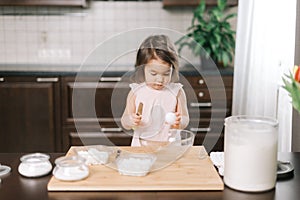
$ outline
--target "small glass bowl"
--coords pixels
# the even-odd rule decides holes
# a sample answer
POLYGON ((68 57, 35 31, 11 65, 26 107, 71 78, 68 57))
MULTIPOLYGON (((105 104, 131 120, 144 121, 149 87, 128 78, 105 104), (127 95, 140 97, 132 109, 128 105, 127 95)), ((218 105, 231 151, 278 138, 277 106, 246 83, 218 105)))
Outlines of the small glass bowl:
POLYGON ((122 151, 118 156, 116 160, 116 163, 119 173, 123 175, 136 176, 143 176, 147 175, 150 171, 150 170, 156 159, 156 156, 152 154, 142 153, 136 153, 126 152, 122 151))
POLYGON ((88 165, 97 165, 102 164, 100 165, 105 165, 113 161, 116 155, 114 154, 116 153, 113 147, 106 146, 102 145, 91 145, 87 146, 74 148, 76 149, 74 150, 76 154, 77 155, 85 159, 86 161, 84 162, 88 165))
POLYGON ((46 175, 52 170, 52 166, 49 160, 50 156, 46 154, 40 153, 31 153, 33 154, 28 154, 21 157, 20 160, 21 162, 18 168, 19 173, 24 176, 27 177, 38 177, 46 175))
POLYGON ((53 176, 59 180, 66 181, 74 181, 81 180, 85 178, 89 175, 89 169, 87 165, 85 163, 85 159, 79 156, 67 156, 65 157, 60 157, 55 160, 56 165, 53 171, 53 176))

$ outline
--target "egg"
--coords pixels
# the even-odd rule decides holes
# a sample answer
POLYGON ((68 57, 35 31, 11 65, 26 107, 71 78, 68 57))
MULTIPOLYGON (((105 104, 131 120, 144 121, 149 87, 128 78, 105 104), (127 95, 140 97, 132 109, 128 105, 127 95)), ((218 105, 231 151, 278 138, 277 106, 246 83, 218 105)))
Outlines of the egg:
POLYGON ((176 120, 176 116, 175 113, 171 112, 167 113, 165 117, 165 121, 169 124, 174 124, 176 120))

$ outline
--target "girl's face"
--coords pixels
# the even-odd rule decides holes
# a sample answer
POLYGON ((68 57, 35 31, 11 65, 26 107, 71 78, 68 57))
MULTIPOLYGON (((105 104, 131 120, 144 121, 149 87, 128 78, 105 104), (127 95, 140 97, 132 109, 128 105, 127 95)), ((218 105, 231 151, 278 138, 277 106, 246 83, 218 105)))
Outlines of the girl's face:
POLYGON ((160 90, 164 88, 165 84, 169 83, 171 80, 172 71, 172 67, 167 63, 159 59, 153 59, 145 65, 145 80, 147 85, 152 88, 158 90, 160 90))

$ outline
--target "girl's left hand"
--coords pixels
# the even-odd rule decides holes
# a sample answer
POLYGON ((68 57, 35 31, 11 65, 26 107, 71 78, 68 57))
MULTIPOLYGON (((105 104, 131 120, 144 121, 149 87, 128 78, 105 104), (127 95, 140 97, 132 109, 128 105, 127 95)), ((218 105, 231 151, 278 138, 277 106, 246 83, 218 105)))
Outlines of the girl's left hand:
POLYGON ((176 118, 176 119, 173 125, 172 124, 172 128, 177 129, 181 128, 180 127, 181 118, 181 114, 179 112, 175 112, 176 118))

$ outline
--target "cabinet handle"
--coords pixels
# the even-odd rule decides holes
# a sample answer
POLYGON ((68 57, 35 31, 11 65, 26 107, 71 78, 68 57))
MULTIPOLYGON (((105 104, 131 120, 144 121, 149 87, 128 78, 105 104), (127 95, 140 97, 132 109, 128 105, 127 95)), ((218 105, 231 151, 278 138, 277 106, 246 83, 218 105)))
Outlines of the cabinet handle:
POLYGON ((42 78, 40 77, 35 80, 38 82, 58 82, 58 78, 56 77, 48 77, 50 78, 46 77, 44 77, 42 78))
POLYGON ((100 81, 105 82, 118 82, 122 80, 122 78, 120 77, 102 77, 101 76, 100 81))
POLYGON ((196 102, 198 103, 193 102, 189 104, 191 105, 189 106, 194 107, 211 107, 212 105, 212 103, 210 102, 204 103, 200 103, 196 102))
POLYGON ((203 85, 205 83, 203 79, 201 79, 197 82, 201 85, 203 85))
POLYGON ((4 82, 5 81, 4 77, 0 77, 0 82, 4 82))
POLYGON ((101 128, 101 132, 122 132, 122 128, 101 128))
POLYGON ((69 135, 73 138, 96 138, 113 137, 129 137, 129 135, 125 134, 107 134, 96 132, 85 132, 77 133, 71 132, 69 135))
POLYGON ((70 136, 73 138, 81 138, 79 137, 88 138, 102 138, 105 136, 102 134, 97 132, 93 133, 89 133, 91 132, 87 133, 79 133, 81 134, 75 133, 70 133, 70 136))
POLYGON ((199 97, 203 97, 204 96, 204 92, 199 92, 198 95, 199 97))
POLYGON ((195 132, 210 132, 211 130, 211 128, 210 127, 206 128, 192 128, 194 127, 190 128, 190 131, 195 132))

